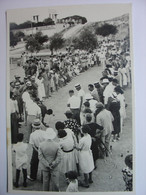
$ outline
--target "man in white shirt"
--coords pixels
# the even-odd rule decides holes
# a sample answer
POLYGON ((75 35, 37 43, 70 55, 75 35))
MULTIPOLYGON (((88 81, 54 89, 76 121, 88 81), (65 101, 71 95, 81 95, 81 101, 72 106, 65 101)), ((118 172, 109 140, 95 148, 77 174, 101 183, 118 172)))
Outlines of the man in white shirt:
POLYGON ((105 109, 103 104, 102 103, 98 103, 96 106, 97 110, 97 114, 98 113, 96 117, 96 123, 103 127, 102 136, 101 134, 101 139, 105 146, 105 153, 107 157, 109 155, 110 145, 111 134, 113 130, 113 124, 114 118, 111 112, 105 109))
POLYGON ((97 101, 94 99, 93 98, 91 94, 87 94, 86 93, 85 98, 90 104, 90 108, 94 115, 94 113, 95 113, 97 101))
POLYGON ((36 180, 37 176, 38 166, 39 162, 38 155, 38 149, 41 142, 45 141, 45 135, 46 131, 42 130, 41 127, 41 121, 39 119, 35 119, 33 122, 32 126, 33 128, 33 132, 30 134, 29 145, 30 143, 33 149, 32 156, 30 164, 30 176, 28 176, 28 179, 32 181, 36 180))
POLYGON ((81 85, 79 83, 75 85, 76 90, 78 91, 78 95, 77 95, 80 99, 80 111, 81 109, 81 108, 84 102, 85 93, 83 89, 81 89, 81 85))
POLYGON ((113 92, 114 92, 114 88, 116 87, 118 83, 117 79, 113 79, 113 81, 108 84, 105 89, 103 93, 104 97, 104 104, 106 105, 108 101, 108 99, 113 92))
POLYGON ((32 131, 32 122, 37 118, 41 120, 41 110, 40 108, 35 101, 35 98, 31 97, 33 98, 29 100, 26 105, 27 121, 26 132, 27 130, 27 141, 29 141, 30 134, 32 131))
POLYGON ((67 106, 71 108, 70 109, 73 114, 73 116, 72 117, 77 120, 78 124, 80 124, 80 100, 78 96, 77 98, 74 94, 74 91, 72 90, 70 90, 69 93, 70 98, 68 100, 67 106))

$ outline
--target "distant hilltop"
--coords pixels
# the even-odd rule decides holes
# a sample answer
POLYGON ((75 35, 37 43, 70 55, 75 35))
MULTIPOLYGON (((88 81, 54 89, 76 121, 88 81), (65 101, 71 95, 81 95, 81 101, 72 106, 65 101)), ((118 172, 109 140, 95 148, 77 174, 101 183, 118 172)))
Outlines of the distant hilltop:
POLYGON ((83 24, 87 23, 87 19, 84 17, 77 15, 73 15, 75 16, 70 16, 60 19, 61 24, 62 23, 66 22, 64 23, 71 22, 83 24))
MULTIPOLYGON (((76 37, 78 37, 81 33, 82 31, 90 29, 92 32, 96 34, 96 29, 104 25, 105 24, 109 24, 117 27, 118 32, 116 34, 114 38, 118 39, 116 40, 120 39, 120 40, 125 38, 125 37, 129 36, 129 14, 124 14, 124 15, 110 19, 108 20, 96 22, 88 22, 84 24, 85 25, 79 27, 79 28, 74 31, 76 32, 69 35, 71 36, 67 38, 76 37)), ((102 41, 103 37, 98 35, 98 39, 100 40, 101 39, 102 41)), ((112 37, 113 36, 109 36, 110 40, 112 37)), ((68 16, 67 18, 69 18, 68 16)))

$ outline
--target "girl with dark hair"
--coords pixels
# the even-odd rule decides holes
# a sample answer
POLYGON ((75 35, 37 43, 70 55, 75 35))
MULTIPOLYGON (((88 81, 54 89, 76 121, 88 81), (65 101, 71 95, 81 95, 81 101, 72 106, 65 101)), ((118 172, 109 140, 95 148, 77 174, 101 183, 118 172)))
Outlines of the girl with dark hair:
POLYGON ((74 171, 69 171, 67 174, 67 178, 68 178, 70 183, 69 184, 66 190, 66 192, 78 192, 78 186, 77 173, 74 171))
POLYGON ((132 172, 133 166, 133 156, 131 153, 129 156, 128 154, 125 158, 126 169, 125 167, 122 171, 123 175, 123 179, 125 183, 126 187, 125 191, 132 191, 133 189, 133 170, 132 172))

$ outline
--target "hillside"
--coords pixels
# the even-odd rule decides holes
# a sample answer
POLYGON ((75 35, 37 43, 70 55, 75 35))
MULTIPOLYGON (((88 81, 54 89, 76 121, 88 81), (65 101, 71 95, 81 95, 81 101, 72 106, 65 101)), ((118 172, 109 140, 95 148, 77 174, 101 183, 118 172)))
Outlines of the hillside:
MULTIPOLYGON (((54 33, 60 33, 66 41, 66 46, 67 46, 72 43, 72 39, 73 39, 76 37, 80 36, 81 32, 87 29, 90 29, 94 34, 96 29, 96 28, 100 27, 104 24, 106 23, 111 24, 116 26, 118 30, 118 33, 114 36, 109 36, 110 39, 122 40, 126 38, 129 38, 129 15, 127 14, 120 16, 109 20, 97 22, 88 22, 84 24, 79 23, 75 25, 66 27, 65 29, 63 26, 63 24, 56 24, 55 26, 51 27, 44 27, 39 29, 44 35, 48 35, 48 37, 50 37, 54 35, 54 33)), ((22 46, 22 42, 19 46, 19 44, 13 49, 11 49, 10 54, 11 55, 16 55, 22 53, 25 49, 25 45, 23 48, 22 46)), ((98 35, 98 40, 102 40, 104 39, 103 37, 98 35)), ((32 32, 32 29, 29 30, 32 32)), ((41 54, 41 51, 40 52, 41 54)))
MULTIPOLYGON (((96 28, 100 27, 104 24, 107 23, 113 25, 115 25, 117 27, 118 31, 119 32, 115 35, 115 39, 123 39, 127 37, 128 35, 129 37, 129 15, 127 14, 124 15, 120 16, 109 20, 97 22, 87 22, 86 24, 79 26, 81 27, 76 28, 72 28, 72 30, 67 30, 70 32, 65 32, 64 37, 65 38, 70 38, 68 39, 73 38, 79 36, 82 31, 88 29, 90 29, 94 34, 96 30, 96 28), (65 36, 66 35, 68 36, 65 36)), ((101 35, 100 37, 99 35, 98 37, 102 39, 101 35)), ((109 37, 112 38, 112 36, 109 37)))

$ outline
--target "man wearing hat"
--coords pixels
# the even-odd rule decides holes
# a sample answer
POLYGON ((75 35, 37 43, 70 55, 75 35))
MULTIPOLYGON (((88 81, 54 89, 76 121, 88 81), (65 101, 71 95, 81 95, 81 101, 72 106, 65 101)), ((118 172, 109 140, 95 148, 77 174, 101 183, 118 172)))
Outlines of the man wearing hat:
POLYGON ((13 90, 14 95, 16 98, 18 104, 19 114, 19 119, 21 123, 22 121, 23 107, 22 94, 20 90, 20 85, 21 87, 20 82, 16 82, 15 85, 14 92, 13 90))
POLYGON ((111 92, 109 90, 108 86, 109 84, 109 80, 107 79, 103 79, 102 82, 102 84, 104 87, 103 95, 104 99, 104 104, 106 105, 108 100, 109 94, 109 92, 111 95, 111 92))
POLYGON ((27 121, 26 126, 27 124, 26 128, 27 134, 27 142, 29 139, 29 137, 32 130, 32 122, 37 118, 41 120, 42 119, 41 110, 40 108, 35 101, 36 97, 36 95, 34 94, 32 94, 32 97, 25 102, 25 106, 27 115, 27 121))
POLYGON ((77 98, 74 94, 74 91, 73 90, 69 90, 69 94, 70 98, 68 100, 67 105, 70 109, 72 113, 72 118, 77 120, 78 124, 80 124, 80 100, 78 96, 77 98))
POLYGON ((15 83, 19 83, 21 86, 22 82, 20 80, 20 76, 19 75, 15 75, 14 85, 15 83))
POLYGON ((81 89, 81 86, 78 82, 75 86, 76 90, 78 91, 78 95, 77 95, 80 99, 80 110, 81 112, 82 103, 83 105, 85 93, 83 89, 81 89))
POLYGON ((54 141, 54 140, 56 136, 56 132, 51 128, 49 128, 46 130, 45 139, 46 139, 44 142, 40 143, 39 150, 39 159, 42 171, 43 171, 43 191, 59 191, 59 164, 61 161, 61 149, 58 142, 54 141), (50 181, 52 181, 52 185, 50 189, 50 181))
POLYGON ((32 126, 33 128, 33 132, 30 134, 29 145, 30 143, 33 149, 32 156, 30 164, 30 176, 28 176, 28 179, 32 181, 36 180, 37 176, 38 166, 39 162, 38 155, 38 150, 40 143, 44 141, 45 139, 45 131, 41 130, 41 121, 39 119, 35 119, 33 122, 32 126))
POLYGON ((97 110, 96 111, 96 123, 103 127, 102 135, 101 138, 103 143, 104 143, 106 151, 105 149, 105 153, 107 157, 109 155, 110 141, 111 137, 111 133, 114 129, 113 128, 113 123, 112 123, 114 119, 113 116, 110 111, 109 111, 105 109, 103 104, 102 103, 98 103, 96 106, 97 110))

